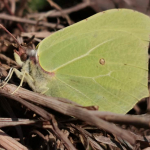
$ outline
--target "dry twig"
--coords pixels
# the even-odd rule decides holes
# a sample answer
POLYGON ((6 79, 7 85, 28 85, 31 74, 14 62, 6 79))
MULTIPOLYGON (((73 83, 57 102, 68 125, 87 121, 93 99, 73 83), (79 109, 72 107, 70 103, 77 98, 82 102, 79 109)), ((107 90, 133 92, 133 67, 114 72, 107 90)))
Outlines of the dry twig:
POLYGON ((0 118, 0 128, 5 127, 11 126, 24 125, 34 124, 40 122, 37 120, 33 120, 25 119, 11 118, 0 118))
POLYGON ((32 38, 30 37, 35 36, 37 38, 44 38, 52 34, 52 32, 44 31, 40 31, 42 32, 23 32, 22 31, 21 36, 26 37, 32 38))
MULTIPOLYGON (((8 84, 4 87, 3 91, 2 89, 0 89, 0 93, 1 95, 18 101, 19 97, 20 97, 27 100, 32 102, 37 103, 46 107, 48 107, 57 111, 61 113, 66 115, 73 116, 95 126, 96 126, 101 129, 103 129, 123 139, 127 140, 130 144, 134 145, 138 137, 130 132, 122 129, 118 127, 111 123, 109 123, 101 119, 94 115, 92 111, 81 108, 72 104, 65 103, 60 101, 56 98, 54 98, 43 95, 20 88, 14 95, 10 95, 9 93, 12 93, 16 88, 16 86, 8 84)), ((35 110, 36 109, 32 110, 35 111, 35 110)), ((39 113, 38 111, 37 113, 39 113)))
POLYGON ((124 115, 107 112, 93 111, 91 112, 98 117, 107 121, 119 124, 133 125, 137 127, 139 127, 150 128, 150 117, 146 117, 146 115, 139 116, 131 115, 124 115))
POLYGON ((11 137, 9 136, 1 130, 0 131, 0 145, 4 147, 5 149, 10 150, 14 150, 12 149, 19 150, 27 150, 27 148, 15 140, 11 137))
MULTIPOLYGON (((2 90, 3 92, 3 95, 1 92, 1 96, 4 96, 12 99, 17 101, 21 103, 27 107, 41 116, 45 119, 47 120, 51 120, 51 122, 55 131, 56 131, 57 135, 64 143, 68 149, 72 150, 76 150, 69 140, 68 139, 68 138, 63 135, 63 134, 57 126, 57 122, 55 120, 54 116, 50 114, 46 111, 43 109, 28 102, 23 100, 23 99, 17 96, 7 94, 7 92, 4 92, 4 90, 2 90)), ((48 129, 49 127, 49 125, 46 125, 43 127, 48 129)))
MULTIPOLYGON (((9 6, 7 2, 5 1, 7 0, 0 0, 1 1, 3 2, 6 8, 11 16, 15 16, 14 15, 9 6)), ((24 30, 20 24, 18 22, 17 25, 21 32, 24 32, 24 30)))
POLYGON ((50 11, 45 13, 31 14, 26 17, 31 18, 39 18, 40 16, 55 17, 61 17, 63 13, 64 14, 68 14, 78 11, 87 7, 90 6, 90 3, 86 2, 83 2, 73 7, 61 10, 62 11, 50 11))
POLYGON ((13 65, 18 66, 18 65, 15 61, 8 57, 3 54, 0 54, 0 60, 6 61, 5 62, 9 65, 13 65))
MULTIPOLYGON (((27 23, 35 25, 37 24, 37 21, 32 20, 18 17, 12 16, 5 14, 1 13, 0 15, 0 19, 9 20, 16 22, 27 23)), ((41 25, 46 27, 55 28, 56 26, 57 25, 53 23, 49 23, 41 21, 41 22, 38 23, 38 25, 41 25)), ((63 25, 58 25, 57 28, 60 29, 64 27, 63 25)))
MULTIPOLYGON (((62 11, 62 8, 57 4, 51 0, 47 0, 50 4, 50 5, 56 9, 57 10, 62 11)), ((63 15, 64 19, 65 17, 69 25, 73 24, 72 23, 72 21, 69 16, 70 15, 64 14, 62 13, 62 17, 63 15)))

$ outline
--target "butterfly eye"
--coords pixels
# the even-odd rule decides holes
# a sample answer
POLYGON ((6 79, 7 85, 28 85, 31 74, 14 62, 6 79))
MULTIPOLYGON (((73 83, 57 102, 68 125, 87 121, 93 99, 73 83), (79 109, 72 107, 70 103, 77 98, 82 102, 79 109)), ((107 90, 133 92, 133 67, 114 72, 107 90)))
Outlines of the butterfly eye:
POLYGON ((28 55, 25 53, 23 53, 23 55, 22 53, 20 57, 22 61, 26 61, 28 59, 28 55))

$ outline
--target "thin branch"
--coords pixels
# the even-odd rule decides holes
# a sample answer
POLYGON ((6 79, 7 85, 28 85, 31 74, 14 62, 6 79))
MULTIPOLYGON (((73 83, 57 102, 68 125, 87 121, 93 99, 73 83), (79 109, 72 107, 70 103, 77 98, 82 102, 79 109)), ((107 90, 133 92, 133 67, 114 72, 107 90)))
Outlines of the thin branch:
POLYGON ((91 111, 83 108, 81 108, 72 104, 63 103, 56 98, 50 97, 33 92, 21 88, 13 95, 8 94, 11 93, 16 89, 16 86, 8 84, 2 89, 0 89, 0 94, 4 96, 6 96, 12 99, 16 99, 19 95, 22 98, 32 102, 37 103, 46 107, 48 107, 57 111, 63 114, 65 114, 69 116, 73 116, 84 121, 88 123, 96 126, 101 129, 105 129, 104 130, 116 135, 116 136, 120 137, 125 140, 129 142, 130 144, 134 145, 137 139, 137 136, 130 133, 130 132, 120 128, 113 124, 105 121, 92 114, 91 111))
POLYGON ((124 115, 107 112, 93 111, 90 112, 94 114, 92 115, 95 115, 100 118, 107 121, 120 124, 133 125, 139 127, 141 127, 150 128, 150 116, 149 118, 145 116, 147 115, 138 116, 132 115, 124 115))
MULTIPOLYGON (((18 54, 21 56, 22 55, 25 53, 25 49, 20 45, 18 41, 6 28, 1 24, 0 23, 0 28, 1 28, 7 32, 15 41, 18 45, 19 50, 18 54)), ((16 50, 16 52, 17 52, 17 51, 16 50)))
POLYGON ((21 17, 24 11, 24 10, 26 7, 28 0, 21 0, 18 7, 17 8, 16 15, 20 17, 21 17))
POLYGON ((9 136, 1 130, 0 131, 0 145, 4 147, 5 149, 10 150, 14 150, 12 149, 19 150, 29 150, 27 148, 15 140, 11 137, 9 136))
POLYGON ((17 63, 15 61, 8 57, 3 54, 0 54, 0 60, 4 60, 8 65, 14 65, 18 67, 19 67, 17 63))
MULTIPOLYGON (((17 96, 10 94, 9 94, 5 91, 1 89, 0 90, 1 92, 2 90, 1 96, 4 96, 10 98, 19 102, 27 107, 41 116, 45 119, 47 120, 51 120, 52 122, 52 124, 55 130, 58 135, 58 136, 64 143, 67 148, 71 150, 76 150, 67 137, 66 138, 57 126, 56 122, 53 115, 49 114, 48 112, 41 108, 37 106, 35 106, 35 105, 23 100, 23 99, 17 96)), ((46 126, 47 127, 50 125, 46 126)))
MULTIPOLYGON (((0 19, 9 20, 16 22, 28 23, 31 24, 36 25, 37 23, 37 21, 32 20, 18 17, 12 16, 5 14, 1 13, 0 15, 0 19)), ((38 24, 38 25, 42 25, 47 27, 54 28, 56 27, 56 24, 52 23, 49 23, 40 21, 38 24)), ((60 29, 65 27, 62 25, 58 25, 57 28, 60 29)))
POLYGON ((10 118, 0 118, 0 128, 5 127, 11 126, 24 125, 34 124, 40 121, 34 120, 24 119, 10 118))
MULTIPOLYGON (((3 2, 6 8, 10 15, 14 16, 14 15, 11 10, 8 4, 5 0, 0 0, 1 1, 3 2)), ((24 30, 20 24, 18 22, 17 25, 21 32, 24 32, 24 30)))
MULTIPOLYGON (((50 5, 56 9, 56 10, 61 11, 62 11, 62 8, 57 4, 51 0, 47 0, 50 4, 50 5)), ((64 14, 62 13, 62 17, 63 15, 64 19, 65 17, 69 25, 73 24, 72 23, 72 21, 69 16, 70 15, 64 14)))
POLYGON ((42 31, 40 32, 22 32, 21 35, 23 37, 27 37, 32 38, 30 37, 35 36, 37 38, 44 38, 52 34, 54 32, 42 31))
MULTIPOLYGON (((88 132, 80 127, 76 126, 72 124, 70 125, 75 129, 82 135, 84 135, 85 139, 88 139, 88 141, 91 145, 92 146, 97 149, 102 149, 102 147, 94 140, 92 135, 88 132), (87 133, 89 134, 86 134, 87 133)), ((88 147, 88 149, 89 149, 89 148, 88 147)))
POLYGON ((50 11, 45 13, 41 13, 28 15, 28 18, 39 17, 39 15, 42 16, 46 14, 48 14, 45 16, 50 17, 61 17, 63 13, 64 14, 68 14, 78 11, 87 7, 91 5, 91 4, 87 2, 82 2, 84 3, 81 3, 73 7, 61 10, 62 11, 50 11))
POLYGON ((0 24, 0 28, 1 28, 9 34, 14 40, 18 45, 18 47, 22 47, 21 46, 17 40, 14 36, 14 35, 9 32, 2 24, 0 24))

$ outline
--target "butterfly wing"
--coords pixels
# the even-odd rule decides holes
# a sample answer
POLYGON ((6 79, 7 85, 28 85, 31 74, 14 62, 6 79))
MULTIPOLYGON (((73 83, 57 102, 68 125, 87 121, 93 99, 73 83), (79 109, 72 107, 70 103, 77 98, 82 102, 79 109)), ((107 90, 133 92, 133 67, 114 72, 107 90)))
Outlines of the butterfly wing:
POLYGON ((48 75, 47 82, 49 89, 45 94, 57 97, 61 97, 69 99, 85 106, 94 105, 98 105, 100 111, 109 111, 119 113, 125 113, 131 109, 140 99, 149 95, 147 84, 148 76, 148 58, 147 51, 149 42, 150 26, 150 20, 148 16, 131 10, 121 9, 123 10, 111 10, 99 13, 91 17, 57 32, 43 40, 39 45, 38 50, 38 57, 39 63, 43 70, 47 71, 48 75))

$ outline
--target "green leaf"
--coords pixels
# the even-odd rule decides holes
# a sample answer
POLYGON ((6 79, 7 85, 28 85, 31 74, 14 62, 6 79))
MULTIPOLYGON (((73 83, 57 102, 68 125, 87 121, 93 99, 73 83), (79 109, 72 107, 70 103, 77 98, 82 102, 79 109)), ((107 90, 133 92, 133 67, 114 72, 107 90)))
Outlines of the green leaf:
POLYGON ((150 21, 149 17, 141 13, 131 10, 122 9, 116 10, 115 9, 99 13, 91 17, 57 32, 43 40, 39 45, 37 55, 40 67, 38 67, 39 73, 41 77, 36 78, 37 73, 31 74, 32 78, 35 79, 36 87, 34 90, 39 92, 38 87, 43 86, 50 88, 44 94, 56 97, 63 97, 78 103, 84 106, 98 105, 100 111, 108 111, 123 114, 127 112, 141 99, 150 95, 149 94, 147 85, 148 81, 148 49, 150 29, 150 21))
POLYGON ((28 1, 28 5, 30 9, 31 8, 34 12, 35 11, 42 9, 46 6, 49 5, 47 1, 43 0, 32 0, 28 1))

